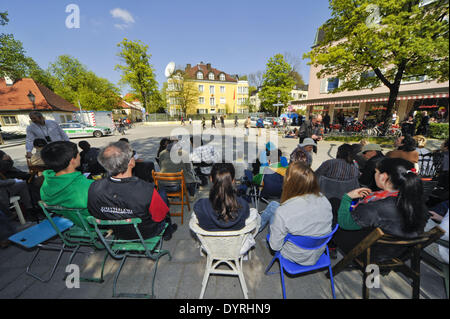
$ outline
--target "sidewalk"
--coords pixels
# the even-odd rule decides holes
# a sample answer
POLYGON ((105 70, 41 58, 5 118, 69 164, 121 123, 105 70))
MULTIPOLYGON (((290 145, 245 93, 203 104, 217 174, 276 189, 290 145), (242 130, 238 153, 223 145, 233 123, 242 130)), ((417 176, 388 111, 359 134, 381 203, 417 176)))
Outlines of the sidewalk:
POLYGON ((20 138, 16 139, 4 140, 4 144, 2 144, 0 145, 0 149, 16 146, 25 144, 25 138, 20 138))

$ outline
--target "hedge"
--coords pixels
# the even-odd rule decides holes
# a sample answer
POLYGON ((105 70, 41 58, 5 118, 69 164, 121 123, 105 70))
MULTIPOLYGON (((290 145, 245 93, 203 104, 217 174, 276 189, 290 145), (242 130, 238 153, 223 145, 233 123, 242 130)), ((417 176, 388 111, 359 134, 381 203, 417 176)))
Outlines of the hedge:
POLYGON ((445 139, 449 138, 449 123, 431 123, 430 122, 429 127, 428 137, 438 139, 445 139))

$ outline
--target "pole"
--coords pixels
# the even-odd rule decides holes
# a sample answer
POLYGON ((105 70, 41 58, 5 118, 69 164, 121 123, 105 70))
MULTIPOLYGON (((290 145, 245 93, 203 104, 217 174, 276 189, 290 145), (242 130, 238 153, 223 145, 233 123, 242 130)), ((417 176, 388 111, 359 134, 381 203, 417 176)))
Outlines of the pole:
POLYGON ((82 113, 82 108, 79 100, 78 99, 78 103, 80 110, 80 119, 82 123, 84 123, 84 119, 82 113))

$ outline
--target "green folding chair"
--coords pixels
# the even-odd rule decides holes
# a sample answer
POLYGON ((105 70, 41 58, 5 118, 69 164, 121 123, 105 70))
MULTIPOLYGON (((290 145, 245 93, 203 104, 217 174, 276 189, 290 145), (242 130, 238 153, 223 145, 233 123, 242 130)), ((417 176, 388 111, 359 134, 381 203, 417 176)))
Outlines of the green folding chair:
MULTIPOLYGON (((47 219, 53 227, 62 242, 62 245, 60 249, 60 256, 65 251, 67 251, 67 247, 72 248, 68 251, 72 251, 68 264, 72 264, 75 256, 79 251, 82 246, 92 247, 96 250, 101 250, 105 248, 99 239, 94 228, 89 225, 85 218, 81 213, 81 209, 47 205, 44 201, 39 201, 39 204, 47 218, 47 219), (57 227, 54 221, 54 215, 59 215, 73 222, 74 225, 70 228, 63 232, 57 227)), ((80 277, 80 282, 94 282, 103 283, 103 278, 104 268, 106 257, 103 261, 102 265, 100 278, 90 278, 80 277)), ((42 281, 42 279, 30 272, 30 275, 42 281)), ((102 228, 101 233, 106 233, 108 230, 102 228)), ((39 252, 39 249, 35 256, 34 260, 39 252)), ((63 278, 65 279, 67 275, 63 278)))
POLYGON ((106 248, 107 252, 105 260, 109 254, 113 259, 122 260, 114 278, 113 289, 113 297, 147 298, 155 298, 154 287, 158 262, 161 257, 167 254, 171 260, 170 252, 166 250, 162 250, 162 246, 163 242, 162 237, 168 226, 167 222, 160 234, 151 238, 145 239, 144 240, 137 226, 141 223, 141 218, 134 218, 123 220, 101 220, 90 216, 86 218, 90 224, 93 225, 100 239, 106 248), (119 275, 128 257, 148 258, 155 261, 152 283, 151 294, 133 293, 117 293, 116 287, 119 275), (100 225, 107 226, 118 226, 133 225, 138 237, 136 240, 129 240, 119 239, 112 237, 105 237, 99 228, 100 225))

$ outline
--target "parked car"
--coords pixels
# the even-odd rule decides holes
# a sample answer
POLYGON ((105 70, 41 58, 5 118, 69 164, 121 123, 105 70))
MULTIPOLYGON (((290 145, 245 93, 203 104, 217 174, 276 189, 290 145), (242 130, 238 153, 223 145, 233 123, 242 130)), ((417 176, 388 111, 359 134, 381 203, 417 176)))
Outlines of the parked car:
POLYGON ((253 127, 256 127, 256 123, 258 119, 258 117, 252 116, 250 119, 251 125, 249 126, 253 127))
POLYGON ((87 137, 92 136, 97 137, 101 137, 107 135, 111 135, 112 133, 110 127, 95 126, 91 126, 80 123, 73 122, 71 123, 61 123, 60 126, 66 133, 70 137, 68 138, 87 137))
POLYGON ((276 127, 280 124, 278 119, 275 117, 267 117, 265 118, 264 119, 264 126, 267 128, 271 128, 276 127))

